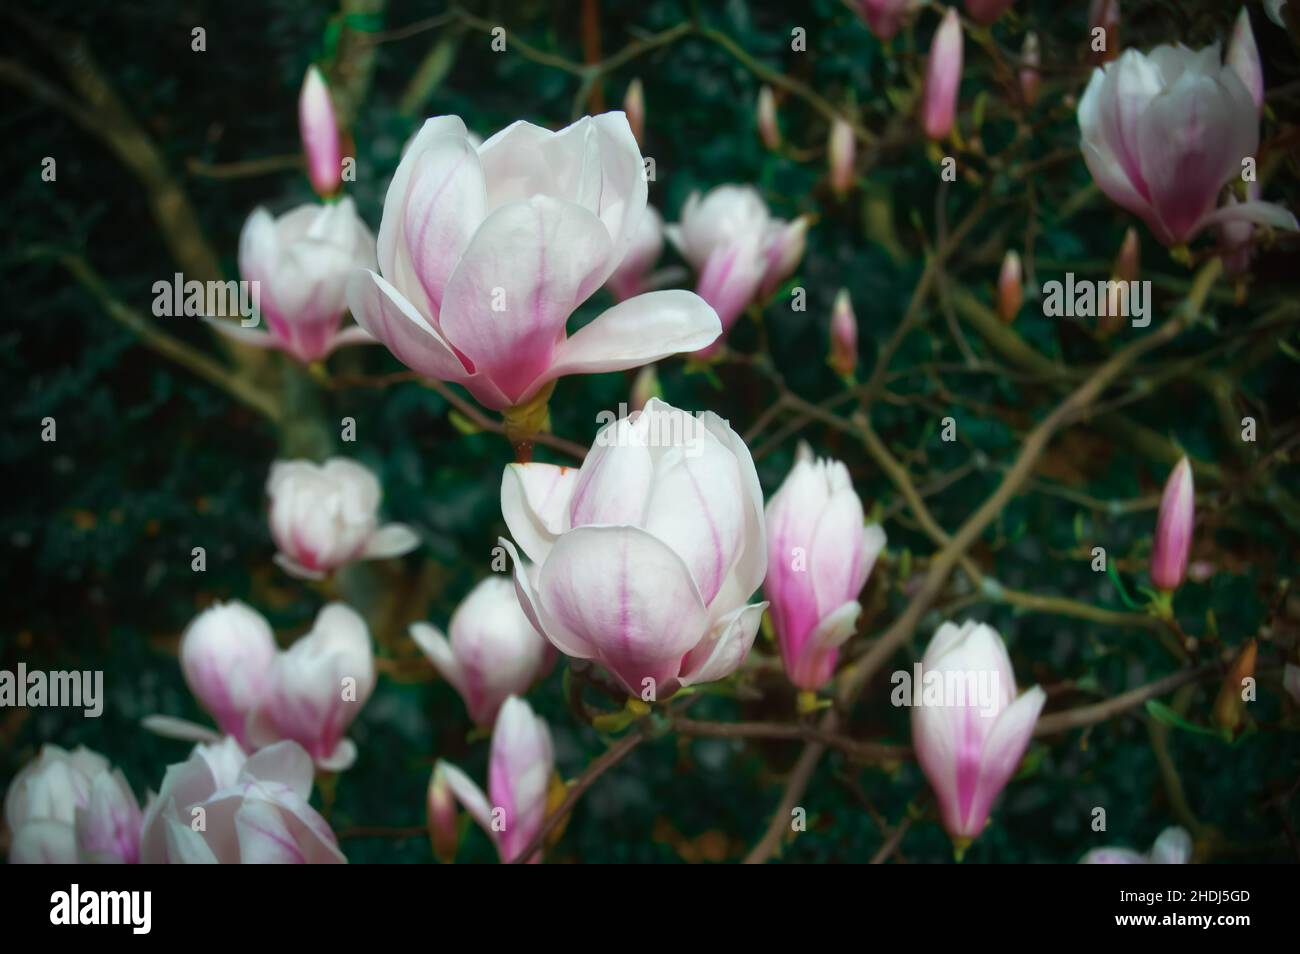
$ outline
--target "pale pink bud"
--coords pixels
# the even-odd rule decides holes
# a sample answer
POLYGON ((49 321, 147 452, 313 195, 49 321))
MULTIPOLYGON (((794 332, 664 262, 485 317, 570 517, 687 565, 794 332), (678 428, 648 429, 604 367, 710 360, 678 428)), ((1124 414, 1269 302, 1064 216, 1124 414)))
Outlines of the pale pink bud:
POLYGON ((357 749, 353 741, 342 737, 373 691, 376 678, 369 630, 360 615, 342 603, 330 603, 320 610, 311 631, 297 640, 289 649, 279 654, 273 665, 266 691, 248 719, 248 736, 253 746, 264 747, 282 739, 294 740, 305 749, 320 769, 328 771, 343 771, 355 761, 357 749))
POLYGON ((13 779, 5 795, 4 817, 12 838, 8 861, 15 864, 136 863, 139 859, 139 841, 142 816, 139 804, 120 770, 113 770, 106 758, 82 746, 70 752, 49 744, 42 746, 37 758, 23 767, 13 779))
POLYGON ((1226 55, 1226 62, 1236 73, 1251 95, 1257 109, 1262 107, 1264 98, 1264 81, 1260 56, 1251 27, 1248 9, 1243 6, 1235 24, 1226 55))
POLYGON ((323 197, 334 194, 340 186, 342 169, 338 128, 329 90, 319 69, 313 65, 308 70, 304 78, 298 105, 300 134, 306 156, 309 176, 315 191, 323 197))
POLYGON ((757 126, 761 140, 768 150, 776 150, 782 141, 778 121, 774 93, 770 86, 765 85, 759 90, 756 112, 757 126))
POLYGON ((473 720, 481 726, 491 726, 503 701, 511 695, 522 695, 550 669, 555 657, 552 647, 534 628, 521 608, 510 579, 493 575, 480 581, 456 609, 449 623, 450 640, 436 627, 423 623, 411 624, 410 635, 442 675, 460 694, 473 720))
POLYGON ((788 677, 797 688, 815 692, 831 679, 841 645, 854 634, 861 608, 858 598, 887 539, 880 525, 864 526, 864 512, 844 464, 830 459, 814 460, 806 445, 801 446, 795 465, 764 511, 768 530, 768 574, 763 588, 771 603, 771 617, 788 677))
POLYGON ((454 862, 459 843, 458 823, 455 798, 447 781, 443 763, 438 762, 432 772, 427 796, 427 823, 434 855, 441 863, 449 864, 454 862))
POLYGON ((1241 176, 1243 158, 1255 155, 1259 140, 1259 116, 1250 93, 1233 68, 1220 62, 1217 44, 1197 51, 1178 45, 1157 47, 1149 56, 1131 48, 1117 60, 1095 69, 1078 107, 1084 159, 1096 183, 1116 204, 1141 217, 1162 244, 1173 246, 1186 243, 1207 227, 1235 220, 1290 229, 1297 228, 1295 216, 1281 206, 1259 201, 1232 203, 1216 209, 1223 186, 1241 176))
POLYGON ((1184 456, 1171 473, 1166 483, 1159 508, 1151 561, 1151 579, 1158 589, 1174 592, 1182 583, 1186 572, 1193 534, 1195 511, 1193 472, 1188 458, 1184 456))
POLYGON ((420 541, 412 529, 402 524, 379 525, 378 514, 382 494, 376 476, 364 466, 344 458, 332 458, 320 465, 307 460, 274 461, 267 483, 270 532, 278 550, 275 561, 290 574, 302 578, 319 579, 354 561, 395 557, 415 549, 420 541))
POLYGON ((278 651, 271 628, 263 616, 241 602, 218 603, 199 614, 187 627, 180 644, 180 663, 185 680, 196 699, 214 718, 222 733, 233 736, 242 744, 247 744, 246 720, 249 713, 260 701, 269 682, 271 669, 278 651))
POLYGON ((857 321, 847 289, 840 289, 835 299, 831 316, 829 364, 839 374, 846 377, 853 374, 858 358, 858 332, 857 321))
POLYGON ((630 394, 629 407, 631 411, 641 411, 652 398, 662 398, 662 393, 655 364, 651 364, 642 368, 635 377, 630 394))
POLYGON ((948 136, 954 125, 963 64, 963 39, 961 21, 955 8, 948 8, 933 40, 928 59, 922 105, 922 125, 927 136, 933 140, 942 140, 948 136))
POLYGON ((605 282, 628 253, 646 209, 647 181, 640 148, 622 111, 583 118, 560 132, 518 121, 475 147, 459 116, 430 118, 405 152, 388 189, 378 243, 379 274, 358 269, 349 280, 348 299, 357 322, 385 344, 402 363, 425 376, 462 385, 482 404, 497 411, 526 405, 560 376, 631 369, 680 352, 693 352, 714 342, 722 332, 716 312, 697 296, 684 290, 657 290, 617 304, 569 336, 565 329, 570 316, 605 282))
MULTIPOLYGON (((441 770, 452 794, 495 843, 502 862, 514 860, 536 837, 546 817, 548 792, 554 769, 554 755, 550 733, 545 721, 535 715, 525 700, 511 696, 503 705, 493 733, 489 761, 487 794, 458 767, 439 761, 436 771, 441 770)), ((541 862, 541 850, 525 861, 531 863, 541 862)))
POLYGON ((980 23, 986 25, 993 23, 1012 5, 1013 0, 965 0, 965 7, 971 18, 980 23))
POLYGON ((733 672, 748 654, 766 603, 746 603, 766 574, 767 550, 761 491, 750 453, 739 435, 713 413, 689 414, 653 398, 642 411, 603 426, 580 470, 539 463, 508 465, 502 482, 501 507, 507 528, 532 565, 518 557, 514 542, 501 541, 511 554, 519 603, 537 628, 564 654, 600 663, 629 693, 639 698, 665 700, 681 686, 714 682, 733 672))
POLYGON ((357 214, 351 197, 328 205, 304 204, 276 218, 260 207, 252 213, 241 232, 238 255, 240 275, 249 285, 250 310, 255 313, 239 320, 212 320, 211 326, 235 339, 252 346, 280 349, 306 365, 323 359, 339 346, 375 342, 362 328, 354 326, 339 331, 343 313, 347 310, 346 289, 349 274, 356 268, 372 268, 375 263, 375 239, 357 214), (264 318, 266 327, 244 326, 245 319, 264 318))
POLYGON ((1136 228, 1131 226, 1126 231, 1121 247, 1112 267, 1112 280, 1118 282, 1129 282, 1136 281, 1140 273, 1141 255, 1140 241, 1136 228))
POLYGON ((278 742, 247 757, 232 737, 216 743, 197 745, 186 761, 168 767, 159 792, 146 809, 140 840, 140 859, 146 864, 332 864, 347 863, 328 824, 309 803, 313 782, 313 762, 300 745, 291 741, 278 742))
POLYGON ((888 40, 895 36, 902 26, 908 12, 914 4, 914 0, 859 0, 858 7, 859 11, 873 33, 882 40, 888 40))
POLYGON ((1003 321, 1010 324, 1018 314, 1023 303, 1023 281, 1021 260, 1016 250, 1008 250, 1004 257, 999 276, 997 288, 997 312, 1003 321))
POLYGON ((847 121, 837 116, 832 123, 829 136, 828 157, 830 184, 833 192, 841 198, 849 192, 853 184, 856 144, 853 130, 847 121))
POLYGON ((645 105, 643 87, 640 78, 634 78, 629 85, 625 94, 624 111, 629 125, 635 138, 640 145, 644 142, 645 105))
POLYGON ((976 838, 985 826, 994 801, 1018 767, 1047 696, 1038 685, 1018 697, 1014 673, 1002 637, 988 625, 971 621, 959 626, 947 621, 935 633, 921 661, 921 686, 911 686, 915 698, 902 700, 911 704, 912 738, 918 760, 935 794, 946 830, 956 839, 976 838), (963 691, 949 696, 944 687, 960 685, 963 691), (927 685, 938 690, 939 699, 927 698, 927 685))
POLYGON ((1019 72, 1019 83, 1022 97, 1026 105, 1033 105, 1038 98, 1041 86, 1041 78, 1039 70, 1040 62, 1040 47, 1038 38, 1036 33, 1030 31, 1026 35, 1022 48, 1021 58, 1022 62, 1019 72))

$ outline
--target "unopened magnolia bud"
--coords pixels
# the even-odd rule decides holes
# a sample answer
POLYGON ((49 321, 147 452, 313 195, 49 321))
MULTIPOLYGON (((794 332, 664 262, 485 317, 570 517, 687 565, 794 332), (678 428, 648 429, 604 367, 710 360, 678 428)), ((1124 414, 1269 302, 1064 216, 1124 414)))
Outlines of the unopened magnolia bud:
POLYGON ((833 307, 830 329, 830 349, 828 361, 831 367, 839 374, 846 377, 852 375, 856 366, 858 353, 858 337, 857 322, 847 289, 841 289, 837 294, 833 307))
POLYGON ((655 364, 648 364, 640 369, 633 382, 630 399, 630 411, 641 411, 652 398, 662 397, 655 364))
POLYGON ((443 763, 438 762, 431 776, 427 798, 427 823, 434 855, 443 864, 453 863, 457 852, 459 838, 457 824, 456 802, 446 778, 443 763))
POLYGON ((1021 66, 1019 73, 1019 82, 1022 98, 1026 105, 1033 105, 1039 96, 1041 81, 1039 70, 1040 62, 1040 54, 1039 41, 1036 33, 1032 32, 1026 34, 1022 49, 1021 66))
POLYGON ((1092 0, 1089 19, 1089 45, 1094 62, 1104 62, 1118 58, 1119 53, 1120 0, 1092 0), (1099 28, 1104 34, 1104 42, 1100 50, 1091 40, 1099 28))
POLYGON ((922 125, 927 136, 933 140, 942 140, 948 136, 954 124, 963 63, 963 38, 961 20, 955 8, 949 8, 934 36, 928 59, 921 113, 922 125))
POLYGON ((756 114, 758 131, 764 146, 770 150, 775 150, 780 146, 781 136, 777 119, 776 107, 774 94, 770 86, 765 85, 759 91, 756 114))
POLYGON ((830 183, 832 190, 837 196, 842 197, 848 193, 853 186, 854 164, 856 146, 853 129, 845 119, 837 117, 832 123, 828 146, 830 183))
POLYGON ((298 103, 300 133, 307 162, 309 176, 316 193, 327 197, 337 191, 341 183, 342 170, 339 133, 329 90, 319 69, 311 65, 305 76, 298 103))
POLYGON ((1243 6, 1236 22, 1226 55, 1226 62, 1237 74, 1251 95, 1257 109, 1262 107, 1264 96, 1264 83, 1260 56, 1251 26, 1247 8, 1243 6))
POLYGON ((1216 724, 1228 734, 1235 734, 1240 728, 1244 720, 1245 706, 1246 680, 1254 677, 1257 652, 1257 642, 1252 638, 1241 650, 1227 672, 1213 707, 1213 713, 1216 724))
POLYGON ((1136 281, 1140 273, 1140 242, 1136 227, 1130 226, 1127 230, 1119 252, 1115 260, 1112 271, 1112 280, 1116 282, 1131 282, 1136 281))
POLYGON ((1008 250, 1003 261, 998 281, 997 296, 998 313, 1004 323, 1011 323, 1019 312, 1023 303, 1023 282, 1021 260, 1016 250, 1008 250))
POLYGON ((1195 511, 1193 476, 1189 460, 1185 455, 1171 473, 1165 486, 1159 510, 1151 561, 1151 578, 1157 588, 1170 592, 1176 590, 1184 581, 1191 545, 1195 511))
POLYGON ((638 144, 644 145, 644 131, 645 109, 643 87, 640 78, 634 78, 629 85, 625 94, 624 111, 629 125, 638 144))

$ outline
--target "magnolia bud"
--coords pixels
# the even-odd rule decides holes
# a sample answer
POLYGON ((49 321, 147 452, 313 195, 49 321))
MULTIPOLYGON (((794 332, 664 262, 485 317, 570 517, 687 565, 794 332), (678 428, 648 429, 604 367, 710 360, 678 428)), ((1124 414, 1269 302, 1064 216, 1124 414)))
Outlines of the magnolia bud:
POLYGON ((439 762, 431 775, 427 798, 427 823, 434 855, 441 863, 450 864, 454 862, 459 840, 456 802, 446 778, 443 762, 439 762))
POLYGON ((1257 109, 1262 107, 1264 96, 1264 83, 1260 56, 1252 30, 1247 9, 1243 7, 1237 19, 1227 51, 1226 62, 1237 74, 1251 95, 1257 109))
POLYGON ((857 322, 847 289, 841 289, 835 298, 830 325, 830 348, 828 362, 837 373, 845 377, 851 376, 855 370, 858 354, 858 335, 857 322))
POLYGON ((634 380, 631 392, 629 406, 631 412, 642 410, 652 398, 662 397, 662 392, 660 387, 655 364, 649 364, 641 368, 634 380))
POLYGON ((757 104, 757 125, 760 137, 765 147, 771 150, 776 150, 781 142, 781 136, 778 124, 774 94, 770 86, 765 85, 760 89, 757 104))
POLYGON ((1120 39, 1119 35, 1120 19, 1120 9, 1119 0, 1092 0, 1089 18, 1089 46, 1092 51, 1093 61, 1100 63, 1115 59, 1119 54, 1120 39), (1104 33, 1104 44, 1099 51, 1092 42, 1092 37, 1099 27, 1104 33))
POLYGON ((330 94, 322 75, 315 66, 310 66, 305 76, 299 99, 299 126, 310 178, 314 189, 320 196, 328 196, 337 191, 341 183, 341 164, 339 135, 330 94))
POLYGON ((629 125, 638 143, 644 145, 644 130, 645 108, 643 88, 640 78, 634 78, 629 85, 625 94, 624 111, 629 125))
POLYGON ((1161 590, 1172 592, 1180 586, 1185 576, 1191 544, 1195 510, 1193 474, 1189 460, 1185 455, 1171 473, 1165 486, 1159 509, 1151 562, 1151 575, 1153 583, 1161 590))
POLYGON ((937 141, 947 137, 954 125, 963 61, 963 39, 961 21, 955 8, 949 8, 934 36, 928 60, 921 114, 923 128, 929 138, 937 141))
POLYGON ((998 313, 1004 323, 1011 323, 1020 311, 1023 301, 1022 267, 1019 255, 1015 250, 1008 250, 1005 255, 998 280, 997 297, 998 313))
POLYGON ((1127 230, 1112 269, 1112 280, 1116 282, 1129 282, 1136 281, 1140 272, 1140 242, 1136 227, 1130 226, 1127 230))
POLYGON ((1039 70, 1040 62, 1040 54, 1039 41, 1036 33, 1031 31, 1026 34, 1022 50, 1022 64, 1019 73, 1019 81, 1022 97, 1026 105, 1033 105, 1039 96, 1041 81, 1039 70))
POLYGON ((845 119, 838 117, 832 122, 828 148, 830 184, 833 192, 841 198, 849 192, 853 185, 854 165, 856 146, 853 129, 845 119))
POLYGON ((1213 707, 1213 713, 1216 724, 1229 735, 1234 735, 1243 724, 1245 711, 1244 686, 1245 680, 1254 678, 1257 652, 1257 642, 1252 638, 1241 650, 1227 672, 1213 707))

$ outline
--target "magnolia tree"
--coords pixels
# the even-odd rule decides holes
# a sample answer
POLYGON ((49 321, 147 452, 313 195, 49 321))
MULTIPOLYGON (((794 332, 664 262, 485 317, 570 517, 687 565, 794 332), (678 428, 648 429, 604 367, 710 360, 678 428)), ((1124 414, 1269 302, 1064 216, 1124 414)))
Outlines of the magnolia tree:
MULTIPOLYGON (((33 584, 23 638, 4 650, 0 702, 20 713, 6 759, 5 838, 10 862, 340 862, 352 860, 933 860, 1169 863, 1283 855, 1296 822, 1293 737, 1299 726, 1295 360, 1300 312, 1293 275, 1297 17, 1286 4, 1092 5, 865 0, 818 15, 757 3, 754 18, 660 3, 644 21, 587 3, 568 36, 533 22, 497 23, 458 9, 413 24, 342 9, 301 81, 293 156, 244 137, 173 173, 165 121, 110 90, 119 79, 86 53, 97 41, 21 15, 14 27, 69 72, 56 95, 45 63, 7 62, 3 79, 112 146, 147 199, 149 238, 117 235, 145 256, 174 256, 149 299, 100 275, 95 235, 24 246, 26 267, 72 275, 86 325, 118 321, 139 379, 164 371, 220 411, 153 424, 158 405, 136 384, 85 359, 131 418, 131 446, 91 457, 93 418, 24 407, 47 474, 98 469, 115 453, 223 459, 240 473, 233 494, 171 476, 180 507, 137 495, 116 510, 74 499, 42 511, 51 523, 149 520, 139 537, 174 536, 141 580, 96 579, 91 617, 113 623, 112 648, 41 641, 82 624, 49 583, 33 584)), ((252 107, 292 130, 293 93, 272 80, 263 102, 200 95, 204 125, 252 107)), ((22 157, 54 189, 80 173, 68 158, 22 157)), ((189 51, 216 57, 196 25, 189 51)))

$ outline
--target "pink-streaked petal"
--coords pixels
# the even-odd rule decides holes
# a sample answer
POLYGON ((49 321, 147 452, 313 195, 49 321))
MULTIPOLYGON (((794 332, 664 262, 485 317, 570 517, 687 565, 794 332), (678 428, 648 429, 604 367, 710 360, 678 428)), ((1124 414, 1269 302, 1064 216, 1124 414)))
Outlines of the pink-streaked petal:
POLYGON ((503 471, 501 491, 502 515, 513 538, 534 564, 543 561, 558 535, 566 529, 569 504, 578 480, 579 469, 543 463, 510 464, 503 471))

